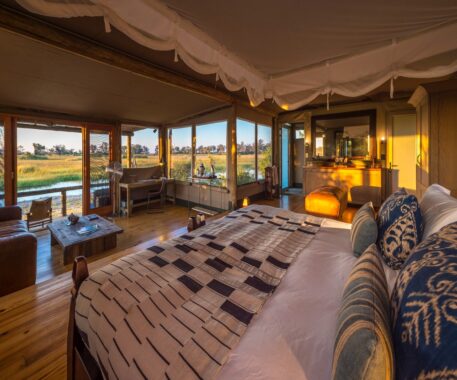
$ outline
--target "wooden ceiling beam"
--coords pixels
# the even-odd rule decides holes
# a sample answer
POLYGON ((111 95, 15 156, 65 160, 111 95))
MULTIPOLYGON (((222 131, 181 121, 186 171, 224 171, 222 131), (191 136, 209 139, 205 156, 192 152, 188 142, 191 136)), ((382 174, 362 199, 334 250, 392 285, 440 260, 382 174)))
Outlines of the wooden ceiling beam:
MULTIPOLYGON (((229 104, 236 103, 249 106, 249 102, 244 99, 240 99, 227 91, 222 90, 175 72, 157 66, 149 62, 89 39, 46 22, 28 14, 0 5, 0 28, 37 40, 52 46, 96 61, 105 64, 173 86, 229 104)), ((276 114, 270 109, 259 106, 257 110, 272 115, 276 114)))

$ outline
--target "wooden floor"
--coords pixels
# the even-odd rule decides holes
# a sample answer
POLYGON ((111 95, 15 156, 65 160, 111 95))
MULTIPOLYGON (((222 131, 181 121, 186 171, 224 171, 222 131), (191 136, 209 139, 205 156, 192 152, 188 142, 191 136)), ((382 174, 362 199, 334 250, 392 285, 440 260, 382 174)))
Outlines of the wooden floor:
MULTIPOLYGON (((139 210, 130 218, 125 217, 115 218, 115 223, 125 231, 117 236, 117 248, 105 252, 89 258, 89 263, 112 254, 143 243, 154 238, 166 238, 173 231, 181 229, 181 235, 186 224, 186 220, 188 216, 188 211, 186 207, 172 206, 167 206, 164 213, 149 214, 144 210, 139 210)), ((72 264, 64 266, 62 252, 60 246, 51 246, 50 241, 50 235, 49 230, 45 229, 35 232, 38 238, 37 267, 37 284, 48 280, 68 271, 72 269, 72 264)))
MULTIPOLYGON (((50 250, 47 246, 49 237, 44 234, 40 238, 40 250, 49 254, 40 255, 39 263, 41 283, 4 297, 0 297, 0 379, 64 379, 66 375, 66 341, 71 282, 70 267, 64 267, 59 260, 59 251, 50 250), (59 276, 43 281, 55 275, 59 276)), ((187 208, 172 205, 164 214, 153 215, 142 213, 129 219, 120 219, 116 222, 126 230, 119 238, 119 247, 103 255, 92 258, 89 265, 90 272, 140 248, 148 247, 154 242, 166 240, 181 235, 186 231, 187 219, 187 208)), ((303 196, 285 196, 280 200, 259 202, 303 213, 303 196)))

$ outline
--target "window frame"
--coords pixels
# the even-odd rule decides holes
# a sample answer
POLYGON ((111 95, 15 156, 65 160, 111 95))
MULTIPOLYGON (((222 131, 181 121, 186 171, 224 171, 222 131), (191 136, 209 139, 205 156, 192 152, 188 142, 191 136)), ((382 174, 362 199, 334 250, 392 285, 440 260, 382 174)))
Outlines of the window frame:
MULTIPOLYGON (((202 126, 211 125, 209 124, 226 123, 225 130, 225 157, 227 163, 228 155, 228 142, 227 133, 229 126, 229 119, 223 119, 219 120, 216 120, 199 123, 195 122, 193 125, 193 141, 194 141, 192 154, 193 158, 192 177, 196 168, 196 164, 197 152, 196 154, 197 146, 197 127, 202 126)), ((228 176, 228 168, 226 163, 225 174, 225 178, 223 181, 227 182, 228 176)), ((225 187, 224 185, 219 187, 225 187)))
MULTIPOLYGON (((258 126, 269 127, 271 132, 270 137, 270 142, 273 147, 273 126, 266 123, 263 123, 241 117, 236 117, 236 123, 235 127, 237 130, 238 124, 238 120, 254 124, 255 128, 254 129, 255 142, 254 140, 255 170, 255 178, 252 182, 242 183, 243 184, 238 183, 238 133, 236 140, 236 154, 237 158, 236 173, 236 179, 237 187, 240 187, 257 183, 263 183, 266 179, 259 179, 258 174, 259 159, 258 144, 258 126)), ((271 164, 273 161, 273 153, 272 151, 271 164)))

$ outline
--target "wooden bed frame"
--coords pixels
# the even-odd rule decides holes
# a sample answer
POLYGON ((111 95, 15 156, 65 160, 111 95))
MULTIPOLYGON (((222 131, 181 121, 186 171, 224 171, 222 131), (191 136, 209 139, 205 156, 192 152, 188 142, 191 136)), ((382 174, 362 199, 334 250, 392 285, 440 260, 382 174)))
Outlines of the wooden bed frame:
POLYGON ((86 257, 79 256, 74 259, 72 274, 73 286, 71 290, 71 301, 70 305, 67 344, 67 380, 102 380, 103 378, 101 371, 97 363, 88 350, 80 334, 75 322, 75 311, 76 299, 81 284, 89 275, 86 257))

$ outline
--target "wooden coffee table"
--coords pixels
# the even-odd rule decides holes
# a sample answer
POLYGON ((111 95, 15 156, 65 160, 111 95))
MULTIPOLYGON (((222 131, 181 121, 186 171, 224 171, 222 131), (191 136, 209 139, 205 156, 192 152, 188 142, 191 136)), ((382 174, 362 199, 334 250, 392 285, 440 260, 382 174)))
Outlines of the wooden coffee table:
POLYGON ((90 221, 83 215, 75 225, 69 226, 65 224, 67 220, 65 219, 58 220, 48 225, 51 235, 51 245, 60 245, 62 249, 64 265, 71 263, 76 256, 90 256, 116 247, 117 243, 117 234, 122 233, 123 229, 119 227, 115 224, 101 217, 95 220, 90 221), (89 234, 81 235, 77 233, 83 226, 98 224, 98 230, 89 234))

